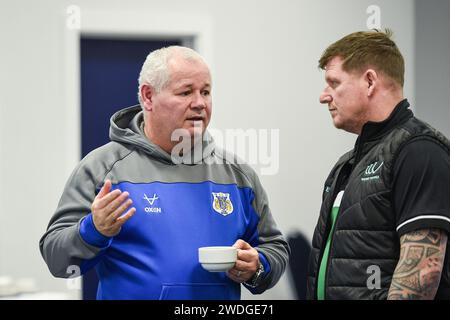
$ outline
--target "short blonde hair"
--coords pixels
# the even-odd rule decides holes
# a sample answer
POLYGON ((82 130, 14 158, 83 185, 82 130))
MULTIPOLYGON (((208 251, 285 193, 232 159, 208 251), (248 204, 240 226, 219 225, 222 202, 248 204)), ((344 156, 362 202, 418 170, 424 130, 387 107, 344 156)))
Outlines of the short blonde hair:
POLYGON ((380 71, 402 87, 404 84, 404 59, 395 42, 391 39, 393 32, 387 28, 384 33, 375 29, 372 31, 363 31, 350 34, 330 45, 323 53, 319 61, 319 68, 324 69, 330 60, 336 57, 341 57, 343 61, 342 67, 345 72, 360 71, 368 66, 373 67, 380 71))

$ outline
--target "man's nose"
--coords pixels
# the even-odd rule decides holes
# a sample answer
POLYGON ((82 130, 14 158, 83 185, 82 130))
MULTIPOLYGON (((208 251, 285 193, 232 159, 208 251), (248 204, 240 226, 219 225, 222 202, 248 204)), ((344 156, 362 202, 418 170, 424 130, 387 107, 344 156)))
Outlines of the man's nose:
POLYGON ((324 90, 320 95, 319 99, 320 103, 325 104, 329 104, 332 100, 332 96, 328 93, 326 89, 324 89, 324 90))
POLYGON ((193 99, 191 106, 193 108, 202 108, 200 109, 206 108, 206 97, 203 96, 201 92, 197 92, 199 93, 195 93, 193 99))

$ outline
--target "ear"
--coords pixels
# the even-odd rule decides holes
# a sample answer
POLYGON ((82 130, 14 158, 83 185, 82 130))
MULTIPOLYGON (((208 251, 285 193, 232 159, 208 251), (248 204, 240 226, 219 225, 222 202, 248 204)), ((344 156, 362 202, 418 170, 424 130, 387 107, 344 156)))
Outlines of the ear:
POLYGON ((140 89, 140 93, 143 104, 144 109, 147 111, 151 111, 153 108, 153 102, 155 94, 155 91, 152 86, 148 85, 149 84, 144 84, 140 89))
POLYGON ((367 96, 370 97, 374 94, 376 86, 378 85, 379 79, 377 72, 373 69, 368 69, 364 74, 364 80, 367 86, 367 96))

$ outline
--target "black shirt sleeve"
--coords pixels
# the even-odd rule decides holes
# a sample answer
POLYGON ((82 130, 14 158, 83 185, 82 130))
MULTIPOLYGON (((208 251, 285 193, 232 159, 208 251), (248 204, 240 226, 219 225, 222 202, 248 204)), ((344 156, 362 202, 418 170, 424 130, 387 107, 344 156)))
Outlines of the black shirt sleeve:
POLYGON ((393 199, 397 221, 397 231, 400 236, 412 231, 420 229, 437 228, 445 230, 450 234, 450 153, 436 141, 429 139, 417 139, 410 142, 402 148, 395 162, 393 170, 393 199))

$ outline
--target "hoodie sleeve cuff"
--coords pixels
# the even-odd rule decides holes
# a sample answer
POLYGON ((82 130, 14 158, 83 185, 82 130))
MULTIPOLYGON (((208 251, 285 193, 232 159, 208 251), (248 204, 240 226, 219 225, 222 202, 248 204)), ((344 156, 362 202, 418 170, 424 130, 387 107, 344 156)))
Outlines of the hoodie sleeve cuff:
POLYGON ((113 238, 111 237, 107 237, 101 234, 96 228, 94 224, 92 214, 90 213, 85 217, 83 218, 80 224, 80 235, 83 240, 90 245, 103 249, 107 248, 111 245, 113 238))
POLYGON ((259 258, 260 262, 263 266, 264 267, 264 271, 263 278, 268 274, 270 273, 271 269, 270 265, 266 257, 261 253, 259 253, 259 258))

